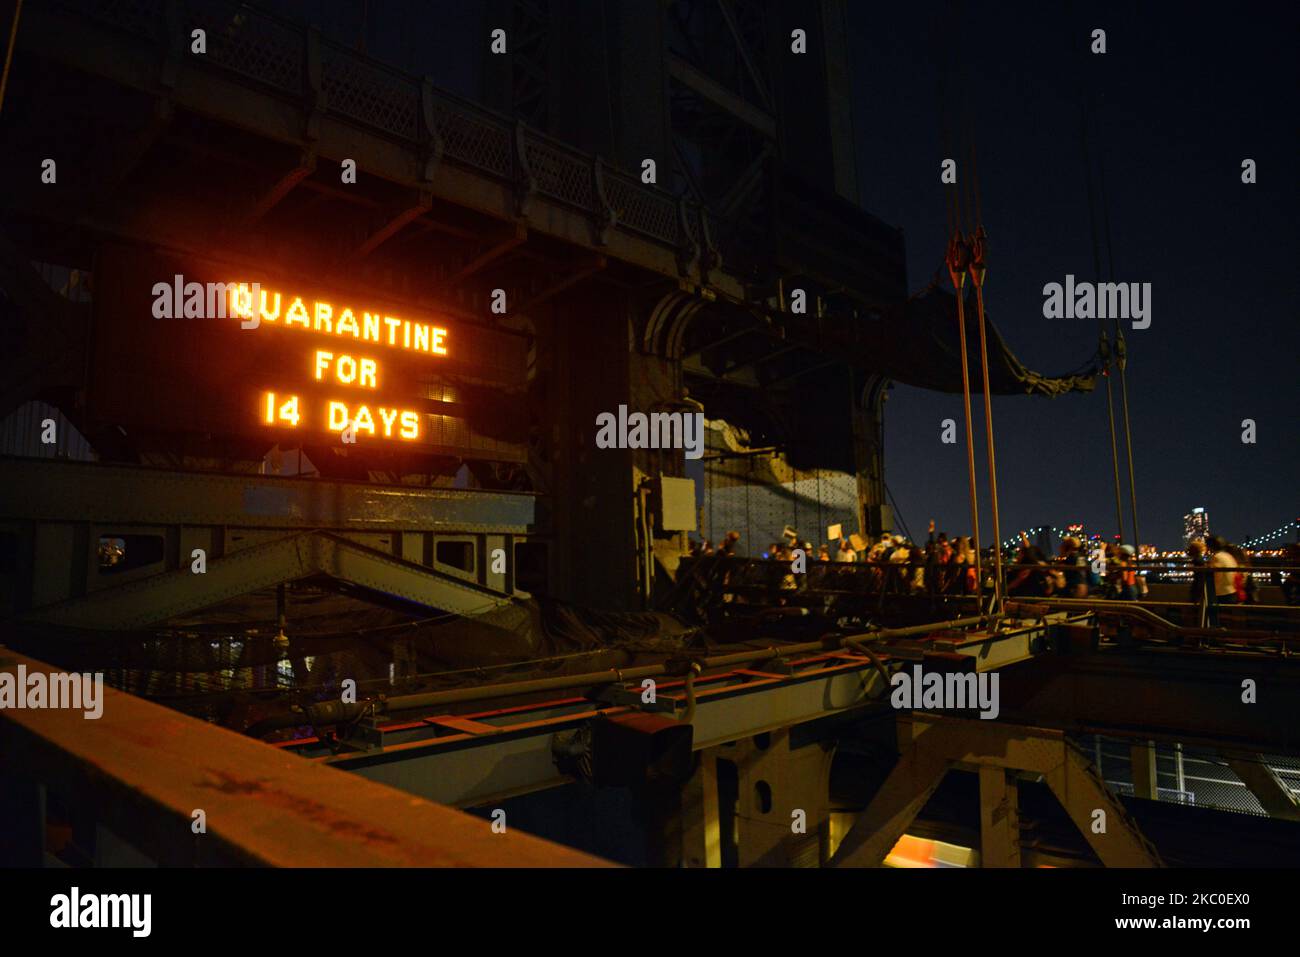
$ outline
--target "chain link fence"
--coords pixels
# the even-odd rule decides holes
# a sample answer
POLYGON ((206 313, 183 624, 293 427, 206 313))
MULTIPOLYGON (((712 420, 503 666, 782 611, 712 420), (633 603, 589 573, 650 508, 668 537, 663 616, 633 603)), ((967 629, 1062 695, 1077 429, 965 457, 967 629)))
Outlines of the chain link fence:
MULTIPOLYGON (((1158 744, 1155 749, 1158 800, 1262 816, 1268 815, 1260 802, 1220 753, 1213 750, 1175 745, 1158 744)), ((1090 755, 1109 787, 1119 795, 1132 796, 1135 792, 1131 744, 1130 740, 1091 735, 1079 741, 1079 746, 1090 755)), ((1270 768, 1296 799, 1300 801, 1300 758, 1278 755, 1255 755, 1254 759, 1270 768)))

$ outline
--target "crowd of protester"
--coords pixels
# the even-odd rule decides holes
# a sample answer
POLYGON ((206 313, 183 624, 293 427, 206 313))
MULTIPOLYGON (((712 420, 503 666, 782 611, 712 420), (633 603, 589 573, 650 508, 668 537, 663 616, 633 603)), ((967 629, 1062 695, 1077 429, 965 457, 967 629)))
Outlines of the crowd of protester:
MULTIPOLYGON (((796 564, 801 558, 805 572, 814 562, 866 563, 875 584, 892 593, 924 594, 934 596, 992 591, 994 557, 992 548, 983 549, 978 573, 971 539, 961 536, 950 539, 930 521, 928 539, 920 545, 901 535, 884 534, 872 545, 854 535, 824 545, 802 540, 788 525, 781 540, 768 545, 761 558, 791 564, 791 573, 783 577, 781 588, 797 589, 796 564)), ((1133 545, 1093 542, 1090 551, 1078 537, 1068 536, 1061 541, 1057 554, 1050 557, 1023 535, 1019 549, 1002 554, 1007 597, 1097 598, 1132 601, 1147 599, 1149 591, 1133 545)), ((1252 604, 1258 601, 1257 584, 1249 572, 1250 560, 1243 550, 1214 535, 1203 541, 1195 540, 1187 547, 1192 569, 1191 602, 1206 605, 1209 625, 1216 626, 1218 605, 1252 604)), ((717 549, 708 541, 692 542, 691 555, 736 554, 740 533, 731 530, 717 549)), ((1290 572, 1281 582, 1286 602, 1300 601, 1300 573, 1290 572)), ((1293 563, 1300 563, 1300 546, 1290 556, 1293 563)))
MULTIPOLYGON (((957 537, 951 540, 942 531, 936 536, 931 522, 930 536, 922 546, 901 535, 886 534, 870 545, 854 536, 823 544, 801 541, 795 531, 787 527, 782 540, 770 544, 760 556, 764 559, 793 565, 802 557, 804 569, 817 562, 866 564, 872 568, 871 577, 890 592, 941 594, 967 594, 976 592, 976 570, 973 547, 969 538, 957 537)), ((734 554, 740 535, 733 530, 716 549, 711 541, 692 542, 690 554, 695 555, 734 554)), ((782 587, 798 587, 791 575, 790 582, 783 582, 782 587)), ((991 575, 985 575, 985 586, 992 588, 991 575)), ((992 565, 992 549, 987 551, 986 563, 992 565)))

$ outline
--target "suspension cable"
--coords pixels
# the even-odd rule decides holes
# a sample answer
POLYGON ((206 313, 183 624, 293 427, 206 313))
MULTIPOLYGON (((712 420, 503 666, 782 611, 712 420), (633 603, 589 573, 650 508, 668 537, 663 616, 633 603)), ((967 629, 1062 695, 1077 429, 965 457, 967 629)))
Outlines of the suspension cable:
POLYGON ((996 462, 987 343, 983 288, 986 275, 985 259, 987 238, 981 223, 972 242, 972 254, 969 270, 976 289, 979 339, 983 385, 988 465, 992 511, 994 552, 994 596, 991 614, 1000 614, 1002 598, 1002 556, 996 462))
POLYGON ((972 114, 969 103, 969 98, 967 97, 965 106, 968 150, 970 159, 971 169, 969 192, 973 202, 974 212, 970 224, 972 231, 977 231, 983 227, 975 135, 975 124, 971 118, 972 114))
POLYGON ((983 225, 975 141, 976 125, 970 103, 969 91, 972 84, 959 47, 957 57, 961 69, 960 82, 962 106, 962 121, 970 163, 970 176, 959 177, 966 220, 971 232, 963 239, 960 227, 953 234, 948 250, 947 262, 956 293, 962 368, 964 413, 967 433, 967 452, 978 600, 982 600, 981 556, 978 535, 978 499, 974 456, 968 357, 964 308, 964 279, 968 269, 976 290, 977 323, 984 403, 984 416, 993 530, 994 589, 992 610, 996 613, 1001 608, 1002 576, 1000 525, 996 463, 983 288, 986 271, 985 257, 987 237, 983 225))
MULTIPOLYGON (((945 255, 945 262, 955 293, 959 343, 968 476, 968 489, 971 525, 971 539, 976 575, 978 602, 982 583, 979 514, 973 434, 969 361, 964 308, 964 284, 970 260, 970 249, 963 237, 965 223, 963 214, 969 195, 964 176, 958 173, 956 188, 949 190, 948 242, 945 255)), ((954 147, 953 120, 950 103, 956 101, 956 96, 951 94, 949 82, 955 72, 957 85, 964 87, 965 72, 958 73, 954 65, 959 62, 961 48, 957 25, 961 15, 956 3, 941 19, 943 38, 948 41, 941 51, 940 115, 944 139, 945 156, 956 161, 960 151, 954 147)))
POLYGON ((979 516, 975 466, 966 327, 964 312, 964 283, 970 257, 969 246, 955 233, 948 246, 947 262, 951 279, 956 293, 960 356, 962 377, 969 492, 974 556, 978 599, 982 582, 980 569, 981 559, 979 540, 979 516))
MULTIPOLYGON (((1136 498, 1134 458, 1126 376, 1127 354, 1127 344, 1120 327, 1119 317, 1114 315, 1115 353, 1119 373, 1127 462, 1134 549, 1140 550, 1140 535, 1138 529, 1138 515, 1136 498)), ((1104 151, 1098 146, 1098 173, 1104 236, 1107 251, 1108 281, 1115 283, 1115 276, 1112 237, 1105 179, 1104 151)), ((1101 131, 1100 110, 1097 120, 1099 135, 1101 131)))
MULTIPOLYGON (((940 127, 943 155, 956 161, 952 123, 948 107, 950 84, 952 77, 952 63, 955 58, 956 43, 950 17, 941 17, 941 30, 939 60, 942 65, 938 86, 940 127)), ((949 237, 959 233, 963 227, 959 198, 961 176, 951 187, 944 188, 947 225, 947 233, 949 237)))
MULTIPOLYGON (((1113 388, 1110 375, 1111 353, 1104 320, 1099 317, 1100 336, 1099 350, 1102 366, 1102 374, 1106 381, 1106 394, 1115 499, 1117 530, 1120 541, 1124 539, 1122 504, 1114 411, 1113 388)), ((1089 116, 1086 94, 1082 94, 1081 119, 1082 147, 1094 266, 1094 280, 1099 283, 1102 275, 1096 204, 1093 188, 1091 163, 1088 134, 1089 116)))

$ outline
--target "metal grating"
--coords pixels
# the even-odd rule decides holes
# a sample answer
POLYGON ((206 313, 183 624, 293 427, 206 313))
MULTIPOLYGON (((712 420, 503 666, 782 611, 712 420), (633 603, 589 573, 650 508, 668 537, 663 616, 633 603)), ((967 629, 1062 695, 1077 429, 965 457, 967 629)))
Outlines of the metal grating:
MULTIPOLYGON (((1178 748, 1162 744, 1156 748, 1157 799, 1265 817, 1267 813, 1256 797, 1228 765, 1221 755, 1211 750, 1186 747, 1178 748)), ((1133 795, 1129 742, 1120 739, 1092 736, 1079 744, 1081 748, 1103 767, 1107 785, 1120 794, 1133 795)), ((1263 755, 1261 760, 1272 769, 1296 797, 1300 800, 1300 760, 1289 756, 1263 755)))
POLYGON ((343 115, 377 129, 410 140, 418 140, 420 136, 420 89, 417 83, 402 74, 361 58, 356 54, 330 43, 322 43, 322 84, 330 112, 343 115))
MULTIPOLYGON (((1181 791, 1175 788, 1157 787, 1157 797, 1159 801, 1176 803, 1188 805, 1194 805, 1196 796, 1194 792, 1186 791, 1181 791)), ((1135 788, 1132 783, 1120 781, 1106 781, 1105 783, 1115 794, 1131 797, 1135 795, 1135 788)))
POLYGON ((605 191, 610 204, 617 214, 619 225, 635 230, 655 239, 674 245, 677 240, 677 225, 676 204, 670 197, 651 192, 619 173, 610 173, 605 179, 605 191))
POLYGON ((772 480, 772 476, 758 467, 749 472, 752 457, 722 462, 707 460, 705 468, 704 527, 699 534, 716 544, 731 529, 742 533, 736 554, 759 559, 771 544, 782 541, 783 530, 788 524, 795 529, 801 540, 813 542, 814 548, 827 543, 826 531, 829 525, 841 524, 846 535, 857 531, 856 479, 853 475, 825 470, 782 482, 772 480))
POLYGON ((198 27, 206 31, 209 62, 286 92, 297 95, 301 93, 306 34, 241 4, 218 0, 192 6, 187 31, 198 27))
POLYGON ((503 121, 494 122, 486 116, 472 114, 460 107, 435 95, 433 109, 435 123, 442 139, 445 154, 449 157, 502 178, 509 178, 512 170, 511 131, 503 121))
POLYGON ((587 210, 593 207, 594 201, 591 169, 581 158, 553 145, 531 137, 526 140, 525 150, 529 168, 535 178, 539 190, 555 198, 587 210))

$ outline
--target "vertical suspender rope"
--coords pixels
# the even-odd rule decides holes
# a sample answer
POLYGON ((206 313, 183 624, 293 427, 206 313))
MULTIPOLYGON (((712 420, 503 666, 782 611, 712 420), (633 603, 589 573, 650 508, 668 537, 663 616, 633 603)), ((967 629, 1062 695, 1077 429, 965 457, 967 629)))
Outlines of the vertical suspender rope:
MULTIPOLYGON (((939 51, 939 59, 944 65, 939 78, 939 113, 943 154, 945 158, 955 158, 952 144, 953 140, 947 108, 947 97, 951 60, 950 50, 944 48, 939 51)), ((956 192, 958 188, 944 188, 948 233, 949 238, 959 232, 960 226, 956 192)))
POLYGON ((1110 443, 1111 447, 1118 537, 1123 541, 1124 537, 1120 483, 1118 465, 1118 455, 1112 393, 1112 386, 1110 377, 1111 355, 1110 345, 1103 325, 1100 337, 1100 354, 1102 362, 1102 373, 1106 381, 1107 403, 1110 443))
POLYGON ((965 420, 969 491, 972 527, 972 540, 976 573, 976 600, 982 606, 979 535, 979 519, 975 468, 966 328, 964 315, 963 292, 964 281, 969 262, 969 249, 958 233, 954 235, 949 244, 946 258, 951 278, 956 292, 960 355, 963 389, 963 403, 965 420))
POLYGON ((1117 333, 1116 347, 1117 363, 1120 370, 1120 379, 1129 479, 1129 486, 1134 549, 1136 553, 1140 549, 1134 471, 1132 440, 1125 370, 1126 366, 1126 345, 1122 333, 1117 333))
MULTIPOLYGON (((993 531, 994 567, 994 592, 991 610, 993 614, 1001 614, 1003 584, 999 505, 990 382, 989 376, 983 289, 986 273, 987 236, 983 228, 974 129, 968 101, 966 113, 968 148, 971 161, 971 174, 969 192, 974 200, 974 235, 969 239, 970 256, 969 271, 976 290, 979 341, 981 362, 988 465, 993 531)), ((962 89, 969 90, 969 84, 964 84, 962 89)))
POLYGON ((980 354, 981 358, 988 464, 992 510, 994 555, 994 594, 991 614, 1000 614, 1002 605, 1002 561, 995 450, 985 324, 983 289, 986 272, 985 258, 987 237, 981 224, 971 244, 972 253, 969 268, 971 277, 976 289, 980 354))
MULTIPOLYGON (((1110 375, 1111 352, 1104 321, 1098 318, 1101 329, 1099 347, 1103 376, 1106 380, 1107 407, 1112 458, 1117 526, 1117 532, 1121 541, 1124 537, 1121 492, 1118 462, 1118 451, 1115 429, 1113 391, 1110 375)), ((1090 155, 1088 145, 1088 111, 1086 102, 1081 106, 1082 126, 1082 143, 1085 171, 1085 177, 1093 250, 1095 281, 1100 282, 1102 278, 1090 155)))
POLYGON ((982 208, 980 198, 977 163, 977 157, 973 125, 970 120, 969 104, 967 110, 967 130, 968 146, 971 164, 971 182, 970 191, 973 197, 974 207, 974 217, 971 224, 978 230, 982 228, 982 208))
MULTIPOLYGON (((948 217, 950 238, 945 259, 956 294, 965 432, 968 470, 968 486, 972 534, 971 538, 976 576, 976 601, 982 607, 982 582, 978 500, 973 442, 973 432, 966 325, 964 313, 964 282, 970 260, 970 249, 962 239, 963 221, 962 194, 965 180, 959 174, 957 187, 949 192, 948 217)), ((956 151, 951 149, 953 140, 947 106, 947 88, 948 72, 946 68, 941 80, 940 105, 945 151, 952 158, 956 159, 956 151)), ((948 68, 961 47, 951 28, 956 16, 948 19, 953 50, 944 52, 943 60, 948 68)))
MULTIPOLYGON (((1138 523, 1132 439, 1126 376, 1127 354, 1126 342, 1119 324, 1119 317, 1115 315, 1114 320, 1116 362, 1119 369, 1128 471, 1134 553, 1140 558, 1140 538, 1138 523)), ((1104 169, 1104 158, 1099 148, 1098 168, 1100 195, 1104 234, 1107 251, 1108 279, 1112 284, 1115 280, 1113 252, 1104 169)))

